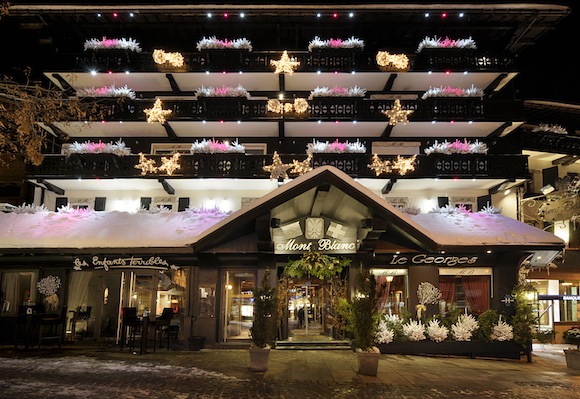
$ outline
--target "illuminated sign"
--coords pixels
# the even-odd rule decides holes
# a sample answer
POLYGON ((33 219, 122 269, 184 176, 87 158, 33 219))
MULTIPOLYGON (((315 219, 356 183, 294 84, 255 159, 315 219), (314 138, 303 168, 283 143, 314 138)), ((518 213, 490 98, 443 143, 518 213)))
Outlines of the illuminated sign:
POLYGON ((388 264, 391 265, 440 265, 445 266, 468 265, 474 265, 478 260, 478 256, 464 256, 444 255, 418 254, 411 256, 406 256, 394 255, 388 264))
POLYGON ((126 257, 110 258, 97 256, 93 256, 90 260, 76 257, 73 262, 73 270, 83 270, 83 268, 92 268, 96 270, 102 269, 108 271, 111 269, 122 269, 130 268, 147 269, 166 270, 171 269, 176 270, 180 268, 170 263, 167 260, 157 256, 152 256, 147 258, 143 257, 126 257))
POLYGON ((345 242, 328 238, 324 238, 316 241, 311 241, 303 242, 292 239, 276 244, 275 251, 277 253, 285 253, 304 252, 313 250, 321 252, 344 253, 354 253, 357 249, 357 244, 354 242, 345 242))

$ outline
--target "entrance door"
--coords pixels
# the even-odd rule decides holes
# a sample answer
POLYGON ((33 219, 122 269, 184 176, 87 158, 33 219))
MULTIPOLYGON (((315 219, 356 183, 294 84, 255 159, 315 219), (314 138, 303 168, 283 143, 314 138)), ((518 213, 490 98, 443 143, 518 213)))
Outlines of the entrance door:
POLYGON ((333 340, 333 326, 332 321, 333 307, 330 298, 330 285, 323 281, 314 279, 308 280, 295 280, 288 283, 288 336, 289 340, 298 341, 310 341, 333 340))
POLYGON ((246 340, 250 339, 250 330, 253 320, 253 295, 255 287, 256 275, 254 271, 225 270, 222 274, 223 287, 222 292, 221 309, 222 341, 242 340, 246 340))

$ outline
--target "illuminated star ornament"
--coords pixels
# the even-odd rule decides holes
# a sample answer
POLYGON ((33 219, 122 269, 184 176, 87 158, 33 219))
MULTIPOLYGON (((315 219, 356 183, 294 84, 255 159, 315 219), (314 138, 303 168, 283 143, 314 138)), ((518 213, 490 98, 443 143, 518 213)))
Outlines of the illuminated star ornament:
POLYGON ((287 52, 285 49, 280 60, 271 60, 270 63, 276 67, 274 73, 278 74, 283 73, 287 73, 292 75, 294 71, 301 63, 294 57, 289 57, 287 52))
POLYGON ((153 173, 157 172, 158 168, 155 165, 155 160, 151 159, 147 159, 145 155, 143 153, 139 153, 140 159, 140 160, 139 164, 135 165, 136 170, 137 169, 141 169, 141 175, 145 175, 149 173, 153 173))
POLYGON ((182 67, 184 64, 184 59, 183 55, 178 52, 174 52, 168 53, 161 49, 156 49, 153 53, 153 57, 154 61, 158 64, 163 64, 168 63, 175 67, 182 67))
POLYGON ((312 154, 308 154, 308 156, 304 161, 300 162, 296 160, 293 160, 293 167, 291 171, 290 169, 290 173, 294 173, 297 174, 302 175, 312 170, 311 162, 312 158, 312 154))
POLYGON ((162 160, 162 166, 158 167, 159 171, 164 171, 170 176, 172 175, 175 170, 180 169, 180 165, 179 158, 180 160, 180 155, 179 153, 175 153, 171 158, 166 157, 162 157, 161 162, 162 160))
POLYGON ((270 179, 284 178, 287 179, 288 177, 287 171, 294 165, 290 164, 283 164, 280 157, 275 150, 273 157, 273 161, 272 165, 268 165, 263 167, 264 171, 270 172, 270 179))
POLYGON ((400 175, 404 175, 415 170, 416 154, 411 157, 402 157, 399 155, 395 161, 385 160, 387 161, 382 161, 377 154, 373 154, 372 163, 368 165, 369 169, 374 170, 377 176, 383 173, 397 173, 400 175))
POLYGON ((409 122, 407 118, 410 114, 414 112, 413 110, 403 110, 399 99, 395 99, 394 104, 391 110, 382 111, 389 119, 389 125, 395 125, 399 123, 407 124, 409 122))
POLYGON ((163 124, 166 120, 166 116, 167 116, 173 112, 170 110, 162 110, 162 101, 158 98, 155 102, 153 108, 149 109, 145 109, 144 111, 147 116, 147 123, 159 122, 163 124))

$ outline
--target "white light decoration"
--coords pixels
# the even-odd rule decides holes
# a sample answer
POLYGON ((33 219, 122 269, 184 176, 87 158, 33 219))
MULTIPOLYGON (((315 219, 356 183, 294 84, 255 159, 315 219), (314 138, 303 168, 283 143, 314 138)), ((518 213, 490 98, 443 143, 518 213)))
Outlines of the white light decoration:
POLYGON ((382 111, 389 119, 389 125, 395 126, 398 123, 408 124, 408 116, 415 111, 411 110, 403 110, 399 99, 395 99, 393 107, 391 110, 382 111))
POLYGON ((162 110, 162 101, 158 98, 155 102, 153 108, 149 109, 145 109, 144 111, 147 116, 147 123, 151 123, 158 122, 162 124, 166 122, 166 116, 170 115, 173 112, 170 110, 162 110))
POLYGON ((267 107, 267 111, 277 113, 279 114, 284 113, 294 112, 299 114, 304 113, 308 110, 308 103, 306 99, 298 98, 292 103, 283 103, 277 99, 272 99, 268 100, 267 107))
POLYGON ((283 104, 277 99, 269 99, 267 105, 267 111, 277 113, 282 113, 284 109, 283 104))
POLYGON ((311 161, 313 156, 312 154, 308 154, 307 158, 303 161, 302 162, 295 160, 293 160, 293 167, 291 171, 290 169, 290 173, 294 173, 300 175, 302 175, 312 170, 311 161))
POLYGON ((143 153, 139 153, 140 160, 139 164, 135 165, 136 170, 137 169, 141 169, 141 175, 146 175, 149 173, 153 173, 157 172, 158 168, 155 165, 155 160, 151 159, 147 159, 145 155, 143 153))
POLYGON ((172 52, 168 53, 161 49, 155 49, 152 56, 156 64, 163 64, 168 63, 175 67, 182 67, 184 64, 184 58, 182 54, 178 52, 172 52))
POLYGON ((390 68, 398 70, 407 70, 410 66, 409 62, 409 58, 404 54, 391 54, 388 52, 383 51, 379 51, 376 56, 377 64, 381 67, 386 68, 390 68))
POLYGON ((297 113, 305 113, 308 109, 308 103, 306 99, 300 98, 296 98, 294 101, 294 111, 297 113))
POLYGON ((175 153, 171 158, 166 157, 162 157, 161 162, 162 160, 162 165, 157 169, 160 171, 165 171, 170 177, 176 170, 180 169, 180 155, 179 153, 175 153))
POLYGON ((377 177, 378 176, 383 173, 392 173, 397 171, 399 175, 404 175, 410 172, 415 170, 415 166, 416 154, 409 158, 403 157, 399 155, 395 161, 391 161, 389 160, 383 161, 379 158, 378 154, 374 154, 372 159, 372 163, 367 166, 371 169, 375 171, 377 177))
POLYGON ((264 171, 270 172, 270 179, 284 178, 287 179, 288 177, 287 171, 294 166, 291 164, 286 164, 282 163, 281 159, 276 150, 273 156, 273 164, 262 167, 264 171))
POLYGON ((280 60, 270 60, 271 65, 274 65, 276 69, 275 69, 274 73, 278 74, 283 73, 287 73, 290 75, 292 75, 295 69, 300 65, 300 61, 299 61, 294 57, 290 57, 285 49, 280 60))

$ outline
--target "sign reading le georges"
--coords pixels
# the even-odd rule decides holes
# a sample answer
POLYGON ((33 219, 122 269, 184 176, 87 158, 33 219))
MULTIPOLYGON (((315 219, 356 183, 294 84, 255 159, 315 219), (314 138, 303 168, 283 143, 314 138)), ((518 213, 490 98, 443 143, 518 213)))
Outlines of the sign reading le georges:
POLYGON ((435 265, 448 266, 471 265, 475 265, 478 260, 478 256, 456 255, 425 254, 424 254, 416 254, 412 255, 393 255, 388 264, 391 265, 435 265))

